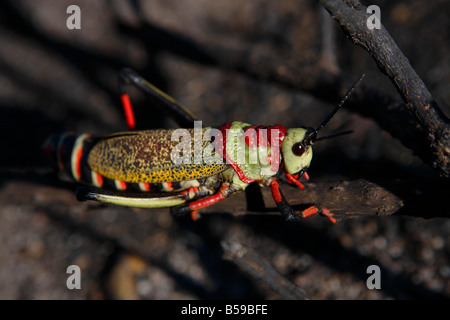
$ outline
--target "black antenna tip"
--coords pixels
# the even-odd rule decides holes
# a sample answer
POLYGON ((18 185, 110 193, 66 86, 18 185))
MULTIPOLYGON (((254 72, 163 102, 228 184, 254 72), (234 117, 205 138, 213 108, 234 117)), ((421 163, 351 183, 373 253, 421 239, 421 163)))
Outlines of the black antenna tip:
POLYGON ((330 139, 353 133, 353 130, 350 130, 346 131, 340 132, 326 136, 320 137, 314 140, 317 142, 318 141, 330 139))
POLYGON ((317 136, 318 131, 322 129, 331 119, 336 113, 344 104, 354 91, 355 89, 363 79, 365 77, 365 73, 361 74, 357 81, 354 83, 341 100, 331 113, 330 111, 328 115, 322 122, 315 130, 317 136))

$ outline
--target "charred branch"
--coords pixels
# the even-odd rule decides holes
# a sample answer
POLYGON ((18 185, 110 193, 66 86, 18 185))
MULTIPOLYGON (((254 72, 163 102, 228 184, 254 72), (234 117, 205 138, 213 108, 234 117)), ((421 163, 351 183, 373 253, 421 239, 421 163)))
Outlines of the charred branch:
POLYGON ((417 129, 413 135, 414 140, 420 143, 408 144, 424 161, 439 171, 442 176, 450 177, 450 121, 442 112, 428 89, 382 24, 380 29, 368 29, 367 21, 371 14, 367 13, 367 8, 355 0, 340 1, 318 0, 329 12, 333 18, 337 20, 343 30, 353 42, 366 50, 374 59, 381 71, 387 75, 394 85, 404 101, 404 105, 414 116, 417 129))
MULTIPOLYGON (((368 216, 403 215, 426 218, 445 217, 450 217, 450 210, 445 210, 446 199, 450 192, 450 188, 447 183, 436 181, 414 181, 386 180, 375 182, 359 179, 350 181, 319 182, 307 183, 304 191, 287 184, 282 185, 282 190, 286 199, 294 209, 298 212, 312 205, 317 205, 325 207, 331 211, 338 220, 356 217, 368 216)), ((239 194, 202 210, 202 213, 230 213, 234 215, 253 214, 279 214, 270 191, 266 188, 260 188, 256 185, 248 187, 247 194, 247 202, 244 194, 239 194)))

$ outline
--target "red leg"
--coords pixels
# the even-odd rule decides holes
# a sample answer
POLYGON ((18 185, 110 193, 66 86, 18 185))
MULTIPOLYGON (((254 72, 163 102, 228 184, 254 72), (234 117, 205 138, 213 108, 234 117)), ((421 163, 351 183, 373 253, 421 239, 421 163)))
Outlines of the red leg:
POLYGON ((318 211, 319 213, 319 209, 317 207, 313 206, 310 207, 306 209, 301 212, 304 219, 305 218, 306 218, 312 215, 317 213, 318 211))
POLYGON ((191 212, 191 218, 193 221, 197 221, 200 217, 200 215, 198 211, 199 210, 195 210, 191 212))
POLYGON ((270 185, 272 193, 274 200, 282 215, 286 221, 299 221, 299 217, 304 218, 320 212, 327 217, 328 217, 331 222, 335 224, 336 220, 333 215, 328 209, 324 208, 321 210, 314 206, 312 206, 302 211, 300 215, 295 213, 295 211, 290 206, 285 199, 280 189, 278 182, 274 178, 270 185))
POLYGON ((332 223, 336 223, 336 219, 333 217, 333 213, 329 210, 325 208, 323 208, 321 213, 327 217, 329 218, 329 219, 332 223))
POLYGON ((297 180, 298 179, 298 175, 292 175, 286 172, 285 171, 285 175, 289 183, 295 183, 300 189, 304 189, 305 188, 304 185, 297 180))
MULTIPOLYGON (((219 191, 212 195, 205 198, 194 201, 189 203, 189 204, 177 206, 170 209, 173 215, 178 216, 186 214, 190 214, 193 221, 198 220, 200 216, 198 212, 199 209, 204 208, 224 199, 227 197, 224 192, 226 192, 229 187, 225 185, 222 185, 219 191)), ((185 191, 185 192, 189 192, 189 189, 185 191)))
POLYGON ((191 202, 188 206, 193 211, 199 210, 200 209, 211 205, 226 198, 223 194, 222 191, 227 189, 228 187, 229 186, 222 185, 220 189, 217 193, 206 198, 191 202))
POLYGON ((304 219, 314 214, 321 213, 329 219, 332 223, 336 223, 336 219, 333 216, 332 212, 326 208, 322 208, 321 210, 318 208, 314 206, 312 206, 302 211, 301 213, 304 219))
POLYGON ((125 115, 128 128, 130 131, 134 131, 136 128, 136 126, 134 114, 131 103, 130 98, 128 94, 125 93, 121 95, 121 99, 124 110, 125 115))
POLYGON ((271 182, 270 187, 271 187, 272 195, 277 206, 280 211, 281 214, 286 221, 298 221, 299 215, 298 216, 289 204, 288 204, 283 195, 281 192, 278 182, 274 178, 271 182))

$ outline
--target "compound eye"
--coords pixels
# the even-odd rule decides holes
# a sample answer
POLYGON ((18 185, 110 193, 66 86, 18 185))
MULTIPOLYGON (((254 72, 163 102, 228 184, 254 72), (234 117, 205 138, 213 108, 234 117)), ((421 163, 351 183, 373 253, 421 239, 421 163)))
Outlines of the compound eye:
POLYGON ((296 143, 295 143, 292 148, 292 152, 297 156, 302 156, 303 154, 306 150, 305 146, 300 142, 296 143))

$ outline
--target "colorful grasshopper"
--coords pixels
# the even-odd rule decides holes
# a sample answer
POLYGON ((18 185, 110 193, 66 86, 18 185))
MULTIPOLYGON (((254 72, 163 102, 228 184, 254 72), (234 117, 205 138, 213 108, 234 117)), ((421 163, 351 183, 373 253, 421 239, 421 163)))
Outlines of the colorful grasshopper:
POLYGON ((159 105, 169 110, 181 126, 191 127, 196 118, 190 111, 129 69, 123 69, 120 74, 122 95, 121 96, 129 131, 97 137, 86 134, 81 135, 67 134, 50 137, 45 144, 45 151, 52 156, 59 171, 72 177, 75 181, 90 186, 77 188, 77 196, 80 201, 92 200, 126 206, 148 208, 171 207, 171 212, 176 215, 190 213, 195 220, 199 210, 244 190, 251 182, 257 182, 261 186, 269 186, 276 204, 286 221, 297 221, 312 214, 321 213, 335 223, 332 213, 325 208, 312 206, 298 214, 289 205, 281 192, 277 178, 279 172, 283 172, 289 183, 295 183, 300 189, 305 188, 298 180, 302 177, 308 179, 307 171, 312 158, 312 146, 314 142, 346 133, 318 138, 318 133, 341 107, 363 77, 359 79, 335 108, 317 128, 301 128, 287 129, 281 125, 270 126, 256 126, 236 121, 225 124, 217 128, 186 129, 181 133, 188 134, 182 143, 172 137, 179 129, 166 129, 135 131, 135 121, 129 97, 124 90, 124 86, 131 84, 142 90, 159 105), (195 147, 187 150, 187 157, 182 159, 192 159, 208 151, 215 161, 185 161, 177 164, 173 158, 185 150, 179 146, 195 147))

